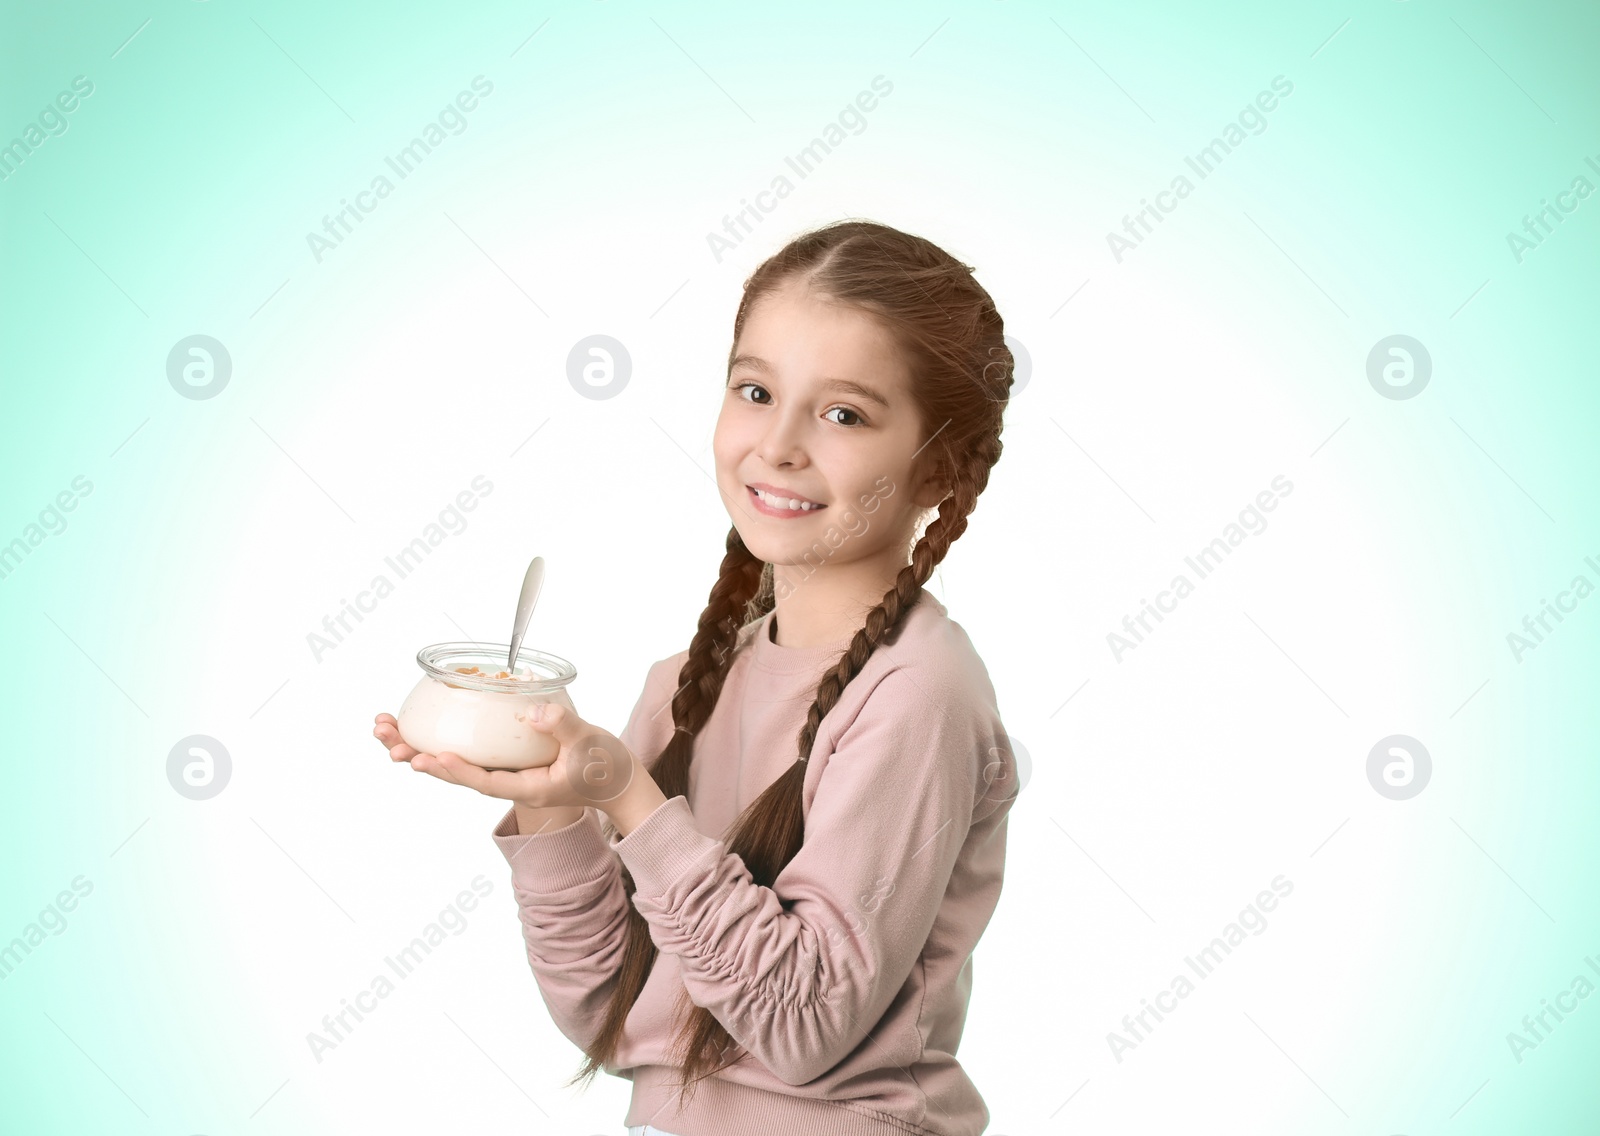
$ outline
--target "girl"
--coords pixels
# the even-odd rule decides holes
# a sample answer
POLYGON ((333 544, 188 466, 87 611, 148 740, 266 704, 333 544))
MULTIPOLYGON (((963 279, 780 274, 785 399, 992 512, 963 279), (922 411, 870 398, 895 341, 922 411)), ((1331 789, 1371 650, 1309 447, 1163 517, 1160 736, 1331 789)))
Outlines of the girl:
POLYGON ((761 265, 748 280, 736 317, 726 388, 713 439, 717 486, 732 520, 720 572, 689 648, 653 665, 626 728, 616 737, 552 703, 536 725, 561 743, 553 765, 517 772, 483 770, 450 753, 424 754, 403 743, 392 715, 378 715, 375 735, 413 769, 513 802, 491 835, 509 863, 531 968, 556 1025, 587 1055, 570 1086, 603 1071, 632 1080, 629 1132, 711 1136, 791 1134, 979 1136, 991 1114, 955 1057, 973 981, 972 952, 999 899, 1016 771, 987 671, 963 630, 923 585, 960 535, 997 459, 1013 364, 996 307, 967 267, 927 240, 878 224, 849 220, 803 234, 761 265))

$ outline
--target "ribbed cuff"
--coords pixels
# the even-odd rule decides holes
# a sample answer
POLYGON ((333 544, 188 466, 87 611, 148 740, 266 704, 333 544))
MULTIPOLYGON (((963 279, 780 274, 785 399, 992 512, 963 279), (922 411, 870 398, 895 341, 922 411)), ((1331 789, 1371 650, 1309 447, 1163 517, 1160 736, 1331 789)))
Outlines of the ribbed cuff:
POLYGON ((631 874, 635 884, 635 897, 658 898, 700 860, 722 848, 722 842, 698 831, 686 797, 676 795, 661 804, 629 834, 611 845, 631 874))
POLYGON ((531 835, 518 834, 514 805, 491 831, 491 837, 512 869, 514 885, 541 892, 558 891, 593 880, 609 866, 611 852, 603 837, 595 810, 587 806, 579 819, 568 826, 531 835))

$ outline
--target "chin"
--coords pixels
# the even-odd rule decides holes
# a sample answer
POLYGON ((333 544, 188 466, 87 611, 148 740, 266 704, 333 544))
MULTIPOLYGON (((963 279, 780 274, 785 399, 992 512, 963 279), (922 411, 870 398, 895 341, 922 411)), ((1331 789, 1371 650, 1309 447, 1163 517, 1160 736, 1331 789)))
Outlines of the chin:
POLYGON ((767 563, 780 564, 798 561, 802 550, 790 550, 785 545, 794 542, 784 542, 776 540, 765 534, 751 532, 752 525, 735 523, 745 546, 757 559, 767 563))

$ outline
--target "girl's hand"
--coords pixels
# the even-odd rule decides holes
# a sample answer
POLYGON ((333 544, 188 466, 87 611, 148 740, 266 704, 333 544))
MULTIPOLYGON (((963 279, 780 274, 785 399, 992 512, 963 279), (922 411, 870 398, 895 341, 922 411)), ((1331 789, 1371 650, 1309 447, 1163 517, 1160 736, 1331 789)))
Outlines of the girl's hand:
POLYGON ((640 808, 666 800, 639 762, 615 736, 591 724, 560 703, 545 703, 536 705, 536 715, 529 720, 533 728, 553 736, 561 748, 550 765, 514 771, 483 769, 448 751, 434 755, 420 752, 400 738, 396 719, 390 714, 377 714, 374 735, 388 747, 392 762, 408 761, 413 769, 529 808, 581 807, 591 805, 610 813, 628 802, 640 808))

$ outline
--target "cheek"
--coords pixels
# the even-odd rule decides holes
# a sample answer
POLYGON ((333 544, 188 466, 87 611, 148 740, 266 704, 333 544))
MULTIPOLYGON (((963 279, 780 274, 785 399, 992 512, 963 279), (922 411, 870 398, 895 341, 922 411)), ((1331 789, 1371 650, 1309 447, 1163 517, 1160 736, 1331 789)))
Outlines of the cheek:
POLYGON ((720 414, 714 429, 712 439, 713 454, 718 469, 727 471, 730 475, 737 476, 741 466, 752 452, 759 449, 761 440, 759 424, 752 420, 752 416, 741 414, 736 406, 725 410, 720 414))
POLYGON ((875 447, 865 448, 858 445, 844 448, 826 458, 829 482, 855 511, 874 518, 891 516, 899 502, 900 493, 884 494, 884 486, 898 484, 902 477, 892 464, 886 462, 875 447))
POLYGON ((736 432, 725 411, 719 417, 715 426, 712 439, 712 448, 716 467, 719 473, 726 471, 737 462, 737 453, 736 432))
POLYGON ((884 542, 895 541, 909 536, 914 527, 920 511, 901 486, 897 485, 893 494, 881 495, 881 486, 869 485, 865 492, 868 498, 862 510, 875 507, 875 511, 865 516, 874 531, 868 535, 875 540, 884 542))

